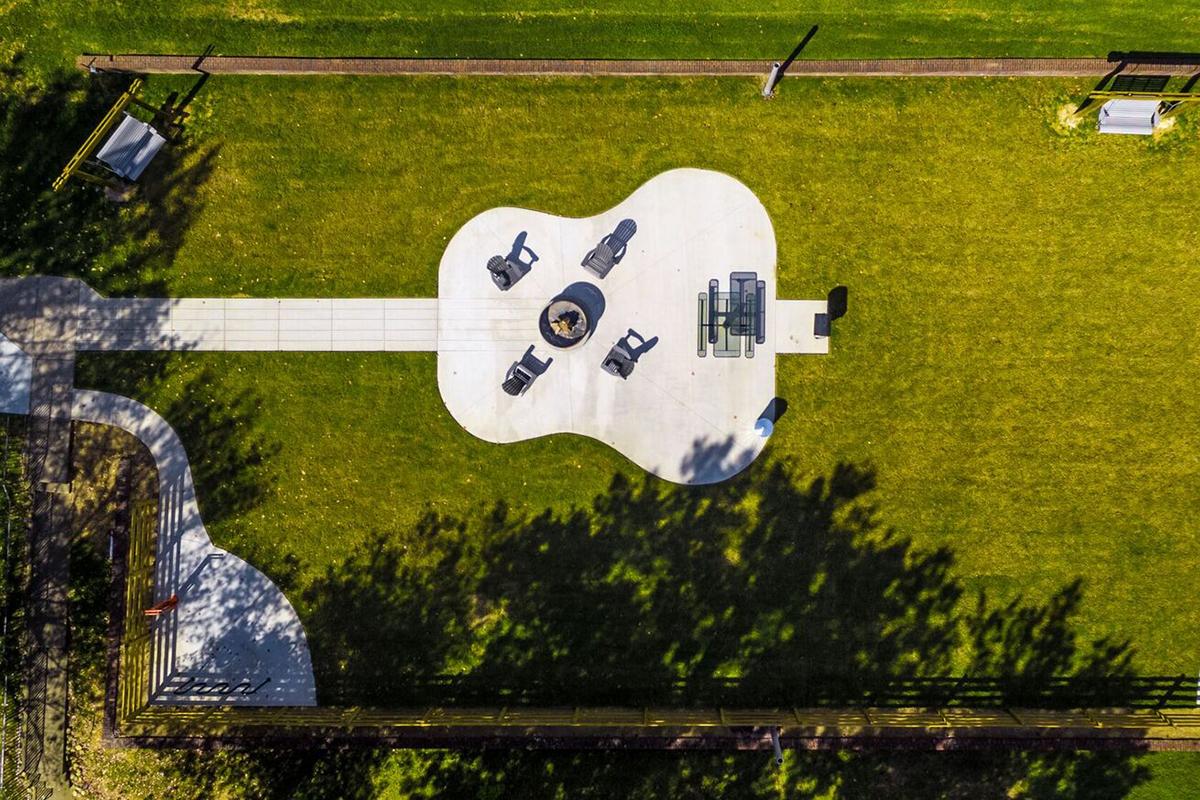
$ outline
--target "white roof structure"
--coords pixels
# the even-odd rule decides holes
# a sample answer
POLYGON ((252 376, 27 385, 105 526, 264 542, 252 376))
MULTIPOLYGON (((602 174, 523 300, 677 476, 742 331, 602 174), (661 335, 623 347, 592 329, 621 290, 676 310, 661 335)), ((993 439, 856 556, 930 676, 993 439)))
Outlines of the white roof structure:
POLYGON ((1151 135, 1157 126, 1160 118, 1159 110, 1161 103, 1156 100, 1113 99, 1105 103, 1099 111, 1099 132, 1104 134, 1151 135))
POLYGON ((165 138, 147 124, 126 113, 124 118, 96 155, 97 160, 109 167, 119 176, 135 182, 166 142, 165 138))

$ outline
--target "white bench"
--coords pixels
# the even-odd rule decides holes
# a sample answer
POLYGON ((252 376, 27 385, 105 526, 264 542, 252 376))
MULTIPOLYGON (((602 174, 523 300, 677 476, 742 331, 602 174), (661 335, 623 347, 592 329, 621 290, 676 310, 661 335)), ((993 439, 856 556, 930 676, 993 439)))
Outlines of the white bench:
POLYGON ((1099 110, 1099 132, 1105 134, 1152 135, 1160 120, 1160 102, 1156 100, 1109 100, 1099 110))
POLYGON ((126 113, 121 123, 96 155, 97 160, 104 164, 120 177, 132 181, 137 180, 165 143, 165 138, 147 124, 126 113))

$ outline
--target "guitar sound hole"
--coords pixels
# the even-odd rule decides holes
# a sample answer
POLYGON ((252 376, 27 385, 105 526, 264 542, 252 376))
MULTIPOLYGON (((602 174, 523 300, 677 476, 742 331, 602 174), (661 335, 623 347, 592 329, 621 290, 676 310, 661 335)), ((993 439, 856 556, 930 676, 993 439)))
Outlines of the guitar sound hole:
POLYGON ((604 307, 603 295, 593 285, 575 283, 561 294, 553 298, 540 314, 539 327, 541 334, 547 343, 559 349, 568 349, 584 343, 593 332, 604 307))
POLYGON ((583 308, 571 300, 559 298, 554 300, 543 310, 539 326, 544 339, 553 346, 560 348, 570 348, 585 341, 590 330, 589 320, 583 308))

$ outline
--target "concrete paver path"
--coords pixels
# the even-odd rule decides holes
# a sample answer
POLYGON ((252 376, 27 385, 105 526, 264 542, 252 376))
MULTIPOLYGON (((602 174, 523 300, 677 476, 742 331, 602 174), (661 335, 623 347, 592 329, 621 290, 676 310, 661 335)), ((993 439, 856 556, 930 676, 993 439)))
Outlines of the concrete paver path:
POLYGON ((159 507, 155 603, 177 594, 178 606, 154 620, 151 702, 171 704, 217 703, 262 706, 315 706, 316 694, 309 651, 300 619, 282 592, 264 575, 243 560, 213 545, 201 519, 186 453, 176 433, 160 415, 134 400, 102 392, 75 390, 74 419, 121 428, 137 437, 152 453, 158 472, 159 507))
POLYGON ((270 299, 248 298, 151 299, 104 298, 90 292, 81 302, 76 341, 80 350, 309 351, 435 351, 438 303, 433 299, 270 299))
MULTIPOLYGON (((686 76, 759 76, 765 79, 771 68, 770 60, 652 59, 541 59, 322 57, 250 55, 216 55, 204 59, 202 68, 215 74, 330 75, 344 74, 373 75, 686 76)), ((1197 68, 1193 65, 1176 62, 1123 64, 1104 58, 903 58, 895 59, 803 59, 795 61, 786 73, 790 76, 837 77, 1017 77, 1099 77, 1121 66, 1123 72, 1189 75, 1197 68)), ((144 73, 191 73, 198 56, 161 54, 83 54, 75 62, 80 69, 96 68, 144 73)))

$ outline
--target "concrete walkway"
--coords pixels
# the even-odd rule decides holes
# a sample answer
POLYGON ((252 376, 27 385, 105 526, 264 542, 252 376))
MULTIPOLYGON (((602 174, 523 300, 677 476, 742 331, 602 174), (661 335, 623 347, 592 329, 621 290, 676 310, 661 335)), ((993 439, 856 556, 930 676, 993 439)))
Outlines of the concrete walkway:
POLYGON ((156 350, 227 351, 434 351, 437 347, 437 299, 264 299, 242 298, 179 299, 108 299, 87 291, 80 301, 76 340, 78 349, 97 351, 156 350))
MULTIPOLYGON (((299 351, 437 351, 439 390, 449 411, 467 431, 489 442, 506 443, 562 432, 579 433, 605 442, 648 471, 677 483, 702 484, 725 480, 746 467, 766 446, 775 396, 775 354, 829 352, 829 337, 815 335, 815 318, 827 310, 826 300, 777 301, 775 296, 776 242, 769 215, 752 191, 730 176, 708 170, 676 169, 650 179, 616 207, 587 219, 574 219, 518 208, 494 208, 467 222, 448 243, 439 267, 438 299, 259 299, 245 298, 147 299, 103 298, 78 280, 36 279, 69 311, 70 343, 62 356, 73 358, 74 350, 299 351), (731 272, 752 273, 762 286, 763 340, 747 348, 744 339, 719 354, 700 330, 698 299, 715 279, 727 293, 731 272), (574 284, 603 298, 591 337, 568 352, 552 349, 539 330, 539 316, 548 302, 574 284), (622 262, 601 280, 582 269, 582 257, 627 218, 638 226, 622 262), (485 266, 491 256, 508 253, 519 235, 539 256, 532 269, 508 291, 498 290, 485 266), (600 369, 610 349, 630 333, 654 340, 631 375, 621 379, 600 369), (549 367, 527 392, 515 398, 501 388, 513 364, 528 355, 549 367)), ((7 357, 12 403, 19 404, 24 391, 22 361, 7 357)), ((64 347, 60 328, 49 326, 37 345, 64 347)), ((0 281, 0 294, 26 295, 24 281, 0 281)), ((39 397, 39 361, 34 360, 31 393, 39 397)))
POLYGON ((309 651, 300 619, 282 592, 263 574, 244 561, 212 544, 201 518, 186 453, 176 433, 160 415, 134 400, 101 392, 76 390, 72 414, 76 420, 112 426, 133 434, 149 449, 157 465, 159 498, 158 543, 155 586, 155 603, 177 594, 178 606, 154 620, 154 645, 152 659, 151 702, 166 704, 225 704, 259 706, 316 706, 316 693, 309 651))
POLYGON ((71 479, 71 405, 74 369, 74 327, 78 292, 73 284, 53 278, 32 278, 11 282, 0 281, 0 325, 5 335, 0 347, 0 378, 7 382, 0 390, 4 412, 29 414, 26 470, 31 485, 32 509, 29 537, 28 621, 29 639, 25 650, 26 692, 23 745, 25 770, 40 777, 53 797, 70 797, 66 772, 66 736, 70 655, 68 648, 69 608, 69 552, 75 526, 71 479))
MULTIPOLYGON (((582 59, 481 59, 329 57, 230 55, 206 57, 202 68, 214 74, 326 75, 422 75, 593 76, 755 76, 765 79, 772 65, 768 60, 632 60, 582 59)), ((788 69, 788 76, 833 77, 1100 77, 1118 67, 1118 63, 1104 58, 929 58, 921 59, 862 59, 798 60, 788 69)), ((192 73, 198 55, 134 54, 83 54, 75 62, 80 69, 96 68, 141 73, 192 73)), ((1125 65, 1121 72, 1187 75, 1196 72, 1196 65, 1143 63, 1125 65)))

